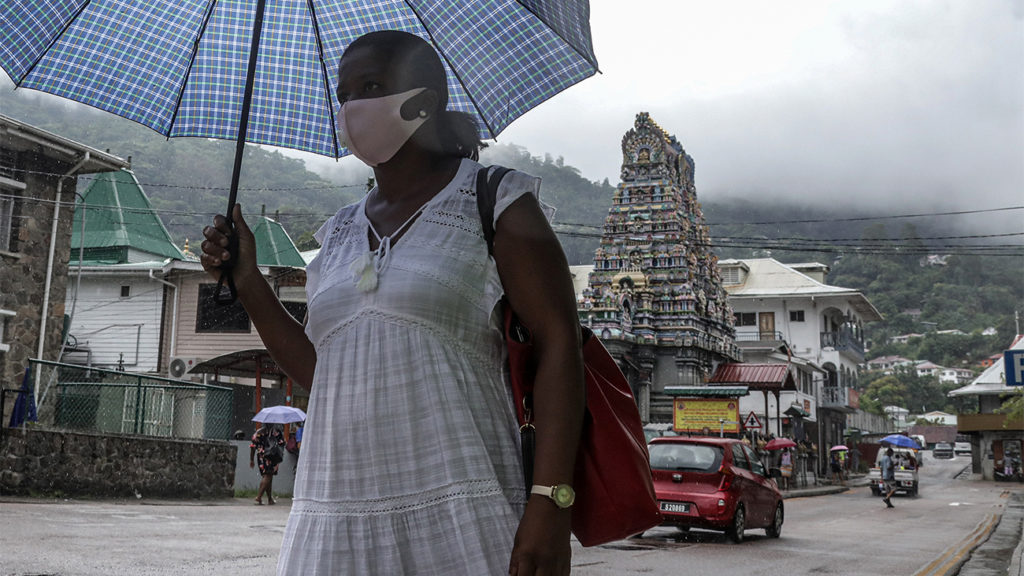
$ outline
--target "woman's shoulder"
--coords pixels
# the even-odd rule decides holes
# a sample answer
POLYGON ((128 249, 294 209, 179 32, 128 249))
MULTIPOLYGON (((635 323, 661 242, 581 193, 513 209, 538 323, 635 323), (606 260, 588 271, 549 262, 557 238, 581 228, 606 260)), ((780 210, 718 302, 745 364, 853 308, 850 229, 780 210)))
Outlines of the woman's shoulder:
POLYGON ((328 235, 338 232, 354 222, 365 197, 342 207, 333 215, 328 218, 314 234, 314 238, 322 245, 323 245, 328 235))

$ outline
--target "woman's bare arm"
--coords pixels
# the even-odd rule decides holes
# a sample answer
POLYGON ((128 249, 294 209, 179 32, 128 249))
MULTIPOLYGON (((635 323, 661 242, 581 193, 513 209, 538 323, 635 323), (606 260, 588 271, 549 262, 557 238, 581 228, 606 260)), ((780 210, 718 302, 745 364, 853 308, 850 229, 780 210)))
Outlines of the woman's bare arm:
MULTIPOLYGON (((533 484, 545 486, 572 483, 584 412, 584 392, 581 344, 575 296, 565 256, 536 199, 531 195, 524 195, 503 212, 497 223, 494 246, 495 257, 507 298, 520 320, 531 332, 537 366, 533 404, 536 430, 536 448, 533 484)), ((539 569, 546 574, 567 574, 570 565, 569 538, 571 511, 558 509, 547 497, 531 494, 517 537, 512 561, 514 574, 532 575, 539 569)))
POLYGON ((233 274, 238 296, 272 358, 293 381, 306 388, 311 389, 316 359, 315 349, 304 332, 304 327, 288 313, 258 268, 254 238, 242 216, 240 206, 236 204, 233 219, 239 242, 238 255, 232 255, 227 252, 229 228, 223 216, 215 216, 214 225, 204 228, 205 240, 202 244, 201 262, 205 270, 216 280, 220 279, 220 263, 235 258, 233 274))

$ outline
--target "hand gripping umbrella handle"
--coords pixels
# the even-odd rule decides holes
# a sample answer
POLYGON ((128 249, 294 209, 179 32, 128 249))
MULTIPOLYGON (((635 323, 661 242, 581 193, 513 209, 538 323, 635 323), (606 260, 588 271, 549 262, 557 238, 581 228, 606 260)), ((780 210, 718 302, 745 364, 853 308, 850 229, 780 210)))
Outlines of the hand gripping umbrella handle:
POLYGON ((227 261, 222 261, 219 267, 221 274, 214 295, 214 302, 218 305, 225 306, 233 304, 237 301, 237 291, 233 276, 233 271, 238 253, 239 243, 237 235, 232 229, 232 233, 228 237, 228 245, 227 250, 231 256, 227 261), (226 283, 227 290, 224 289, 226 283))

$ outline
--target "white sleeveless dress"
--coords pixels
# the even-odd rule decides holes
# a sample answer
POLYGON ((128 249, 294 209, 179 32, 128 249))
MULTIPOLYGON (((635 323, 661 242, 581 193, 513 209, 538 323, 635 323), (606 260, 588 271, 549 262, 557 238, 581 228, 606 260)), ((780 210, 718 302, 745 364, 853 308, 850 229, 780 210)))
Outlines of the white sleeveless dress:
MULTIPOLYGON (((525 505, 517 424, 503 371, 504 351, 496 306, 503 292, 493 260, 488 256, 474 197, 478 163, 464 159, 454 179, 425 205, 421 214, 392 246, 373 290, 358 289, 352 263, 369 252, 368 225, 363 201, 341 209, 315 234, 323 248, 306 270, 309 317, 306 333, 316 348, 317 362, 291 512, 278 565, 279 575, 506 575, 514 536, 525 505)), ((540 180, 514 171, 506 176, 499 190, 494 218, 524 193, 538 195, 540 180)))

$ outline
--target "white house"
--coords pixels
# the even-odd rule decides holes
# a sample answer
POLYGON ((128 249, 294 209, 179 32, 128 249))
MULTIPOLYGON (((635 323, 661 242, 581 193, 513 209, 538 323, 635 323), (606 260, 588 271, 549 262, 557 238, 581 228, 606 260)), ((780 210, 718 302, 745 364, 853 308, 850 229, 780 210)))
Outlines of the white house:
POLYGON ((946 368, 944 367, 929 361, 923 361, 916 364, 914 369, 919 377, 933 376, 938 377, 946 368))
POLYGON ((892 355, 890 356, 884 356, 872 359, 867 361, 867 366, 869 370, 881 370, 887 374, 891 374, 895 367, 914 365, 914 361, 900 356, 892 355))
POLYGON ((184 255, 175 245, 132 172, 124 170, 97 175, 75 207, 65 311, 70 320, 68 342, 62 361, 135 372, 155 372, 159 369, 162 332, 161 313, 167 299, 164 270, 170 261, 185 259, 184 255))
POLYGON ((953 426, 957 425, 957 415, 948 413, 941 411, 931 411, 923 414, 917 415, 916 419, 922 419, 942 425, 949 425, 953 426))
POLYGON ((784 264, 771 258, 760 259, 724 260, 718 263, 735 317, 737 343, 745 350, 751 347, 769 348, 773 343, 784 342, 791 357, 807 363, 813 380, 795 393, 788 393, 779 400, 785 405, 802 404, 806 394, 817 399, 812 403, 821 409, 813 415, 819 436, 819 445, 842 443, 847 416, 860 408, 854 386, 858 377, 858 368, 864 361, 864 324, 882 319, 881 315, 864 295, 857 290, 825 284, 828 266, 820 263, 784 264))

